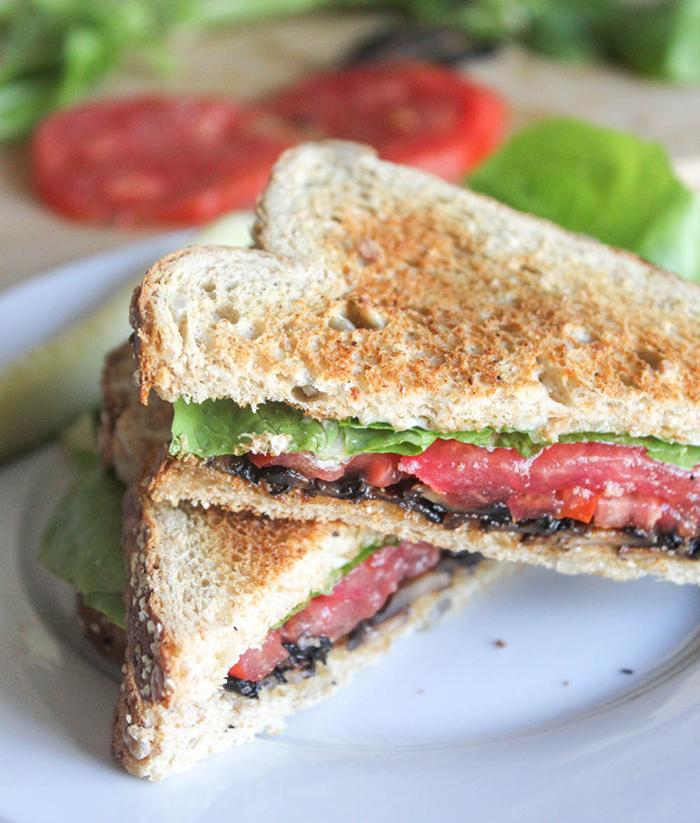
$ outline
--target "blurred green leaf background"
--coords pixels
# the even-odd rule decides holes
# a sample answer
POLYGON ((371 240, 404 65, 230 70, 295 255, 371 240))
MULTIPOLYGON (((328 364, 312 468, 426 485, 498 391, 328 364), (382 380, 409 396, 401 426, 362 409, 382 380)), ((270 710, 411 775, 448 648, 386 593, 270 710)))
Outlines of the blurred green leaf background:
POLYGON ((153 71, 163 71, 176 63, 171 37, 185 28, 196 35, 211 29, 327 8, 395 11, 399 21, 403 19, 424 25, 453 26, 467 33, 473 43, 492 46, 512 41, 554 57, 571 60, 612 60, 646 76, 672 82, 695 83, 700 79, 700 0, 668 0, 642 5, 621 0, 198 0, 0 0, 0 141, 24 138, 47 112, 78 102, 135 56, 150 65, 153 71))

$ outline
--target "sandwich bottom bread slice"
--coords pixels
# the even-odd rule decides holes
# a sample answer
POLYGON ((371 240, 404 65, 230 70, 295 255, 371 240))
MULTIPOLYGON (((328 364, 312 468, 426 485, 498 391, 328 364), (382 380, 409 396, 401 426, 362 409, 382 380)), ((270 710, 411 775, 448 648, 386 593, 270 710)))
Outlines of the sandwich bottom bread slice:
POLYGON ((245 510, 271 517, 284 517, 293 511, 295 517, 323 520, 342 518, 343 522, 367 527, 413 541, 427 541, 456 552, 466 549, 481 552, 488 557, 502 562, 519 562, 547 567, 560 573, 601 575, 618 581, 635 580, 650 574, 678 584, 700 584, 700 570, 697 549, 685 555, 675 549, 647 545, 647 535, 632 529, 616 530, 596 529, 547 517, 526 521, 524 532, 513 529, 495 516, 478 521, 470 520, 450 528, 429 519, 430 499, 419 500, 421 511, 413 510, 382 499, 343 499, 311 495, 302 489, 287 486, 279 493, 280 482, 252 481, 213 468, 195 459, 181 459, 170 457, 162 462, 150 482, 150 492, 154 498, 175 504, 184 497, 194 498, 197 504, 222 506, 234 511, 245 510))
POLYGON ((124 679, 114 719, 112 752, 130 773, 158 780, 185 770, 208 755, 251 740, 257 733, 281 731, 286 717, 321 700, 346 684, 356 672, 378 660, 400 636, 429 626, 449 612, 463 605, 481 586, 503 574, 507 567, 464 553, 457 557, 426 544, 374 543, 380 536, 341 524, 300 523, 225 512, 214 507, 205 510, 185 504, 154 503, 147 494, 133 490, 127 495, 124 544, 127 562, 127 648, 124 679))

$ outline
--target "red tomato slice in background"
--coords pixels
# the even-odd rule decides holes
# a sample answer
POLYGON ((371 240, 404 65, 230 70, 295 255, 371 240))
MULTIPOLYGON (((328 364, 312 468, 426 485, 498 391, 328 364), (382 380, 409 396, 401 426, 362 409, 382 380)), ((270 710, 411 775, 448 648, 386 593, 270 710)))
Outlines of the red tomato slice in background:
POLYGON ((32 143, 32 169, 35 186, 44 202, 67 216, 87 222, 114 223, 125 227, 153 223, 184 225, 206 221, 226 211, 253 204, 265 184, 272 164, 281 152, 295 141, 269 132, 264 117, 252 109, 221 100, 160 97, 141 97, 93 103, 55 114, 39 126, 32 143))
POLYGON ((125 227, 150 224, 191 225, 211 220, 223 212, 252 206, 267 181, 272 164, 283 150, 305 139, 336 138, 359 141, 374 146, 384 159, 416 166, 456 182, 498 145, 505 131, 505 107, 500 98, 450 69, 418 63, 364 66, 316 75, 264 99, 259 105, 240 105, 224 100, 152 96, 95 102, 54 114, 39 126, 32 143, 32 171, 35 187, 44 202, 68 217, 87 222, 112 223, 125 227))
POLYGON ((462 74, 440 66, 414 62, 406 63, 366 65, 315 75, 264 99, 259 104, 262 109, 285 120, 303 132, 305 139, 337 138, 373 145, 383 159, 418 167, 454 182, 460 182, 465 174, 495 149, 504 137, 507 117, 505 103, 491 91, 469 80, 462 74))

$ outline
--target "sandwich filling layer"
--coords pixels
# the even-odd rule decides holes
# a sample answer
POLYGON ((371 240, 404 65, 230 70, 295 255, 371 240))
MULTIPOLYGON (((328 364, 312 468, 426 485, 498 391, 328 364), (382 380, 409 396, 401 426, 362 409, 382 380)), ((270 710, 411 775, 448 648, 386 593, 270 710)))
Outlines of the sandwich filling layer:
POLYGON ((691 556, 700 553, 700 447, 666 442, 657 438, 601 433, 566 434, 557 443, 547 444, 526 433, 493 431, 442 433, 415 428, 399 432, 380 422, 365 427, 356 421, 316 420, 282 403, 266 403, 256 409, 242 408, 225 399, 198 404, 175 402, 171 451, 177 454, 194 454, 216 469, 238 475, 254 483, 265 482, 269 492, 276 495, 297 487, 307 494, 355 500, 380 499, 414 511, 449 528, 476 520, 482 527, 539 533, 566 528, 630 531, 632 544, 667 549, 691 556))
POLYGON ((261 685, 286 682, 288 678, 313 675, 317 661, 324 662, 334 643, 344 640, 352 647, 359 645, 367 634, 383 622, 406 610, 414 600, 423 595, 449 586, 457 568, 475 568, 481 559, 480 555, 465 553, 456 556, 429 544, 403 541, 395 545, 388 545, 377 549, 340 579, 328 593, 314 596, 279 625, 270 631, 260 649, 252 649, 243 654, 229 672, 225 684, 226 688, 248 697, 256 697, 261 685))
POLYGON ((264 483, 269 493, 277 496, 298 488, 309 496, 319 495, 347 500, 381 499, 452 529, 469 521, 488 531, 494 529, 541 535, 568 529, 583 531, 592 528, 626 531, 626 544, 670 550, 694 558, 700 556, 700 473, 687 471, 650 459, 641 448, 601 443, 556 444, 527 459, 508 449, 491 450, 441 439, 420 456, 366 455, 333 468, 315 461, 310 454, 225 456, 206 460, 210 468, 237 475, 254 484, 264 483))

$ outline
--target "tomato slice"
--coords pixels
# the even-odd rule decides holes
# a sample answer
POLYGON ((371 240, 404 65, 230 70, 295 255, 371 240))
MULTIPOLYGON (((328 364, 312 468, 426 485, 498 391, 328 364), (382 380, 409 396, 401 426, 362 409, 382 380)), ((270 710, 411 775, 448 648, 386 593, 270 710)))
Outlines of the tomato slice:
POLYGON ((207 221, 225 211, 252 205, 266 182, 270 168, 280 153, 296 140, 288 134, 270 133, 263 116, 253 109, 222 100, 149 96, 92 103, 53 115, 39 127, 33 139, 31 164, 34 184, 43 201, 65 215, 85 222, 114 223, 125 227, 151 223, 186 225, 207 221))
POLYGON ((504 137, 506 126, 506 108, 503 100, 491 91, 469 80, 462 74, 444 67, 414 62, 360 66, 316 75, 261 101, 260 108, 301 131, 306 139, 330 137, 355 141, 372 145, 383 159, 418 167, 454 182, 460 182, 465 174, 495 149, 504 137))
POLYGON ((283 647, 279 632, 274 630, 269 632, 266 639, 260 649, 250 649, 244 653, 233 667, 228 672, 229 676, 244 680, 257 682, 262 679, 280 663, 289 658, 289 652, 283 647))
POLYGON ((377 551, 338 582, 330 594, 316 596, 304 610, 290 618, 280 630, 283 639, 296 643, 302 638, 325 635, 334 640, 348 633, 361 621, 373 617, 403 581, 418 576, 436 565, 440 558, 440 550, 431 544, 402 541, 399 545, 386 547, 377 551))
POLYGON ((230 676, 249 681, 260 681, 289 656, 282 641, 297 643, 303 638, 326 636, 333 640, 346 634, 361 621, 374 615, 398 588, 402 581, 416 577, 436 565, 440 558, 440 550, 429 544, 404 541, 396 546, 387 546, 375 552, 338 582, 329 595, 318 595, 301 611, 292 617, 279 629, 270 631, 261 648, 247 650, 229 671, 230 676))
POLYGON ((283 150, 305 139, 334 137, 372 144, 385 159, 420 167, 456 182, 499 143, 505 130, 505 106, 498 96, 447 68, 410 63, 359 67, 317 75, 269 97, 259 105, 240 105, 220 99, 151 96, 103 101, 56 113, 39 126, 32 144, 32 174, 35 187, 44 202, 68 217, 88 222, 113 223, 126 227, 149 224, 189 225, 207 221, 226 211, 253 206, 267 180, 272 165, 283 150))
POLYGON ((310 452, 294 452, 276 456, 250 453, 247 458, 259 468, 271 465, 283 466, 299 472, 309 479, 317 478, 328 481, 334 481, 346 475, 356 474, 373 486, 385 487, 399 481, 403 475, 397 469, 399 455, 371 453, 354 456, 335 465, 320 461, 310 452))

